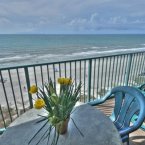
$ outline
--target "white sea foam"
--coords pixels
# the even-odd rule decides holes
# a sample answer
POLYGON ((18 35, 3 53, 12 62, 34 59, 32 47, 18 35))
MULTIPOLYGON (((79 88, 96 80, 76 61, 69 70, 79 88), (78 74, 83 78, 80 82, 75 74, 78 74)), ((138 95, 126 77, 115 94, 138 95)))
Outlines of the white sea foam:
POLYGON ((145 46, 145 44, 140 44, 144 46, 145 46))
POLYGON ((18 61, 20 65, 21 64, 24 64, 39 63, 37 62, 41 63, 51 61, 57 61, 70 58, 80 58, 81 55, 81 58, 86 57, 97 56, 101 55, 101 56, 106 54, 110 54, 124 52, 126 51, 133 52, 137 50, 140 51, 144 51, 145 49, 145 47, 142 48, 138 48, 126 49, 120 49, 104 50, 100 51, 98 50, 94 50, 88 49, 88 51, 78 52, 77 52, 70 54, 38 54, 40 53, 36 54, 32 54, 34 55, 29 54, 19 55, 9 57, 1 58, 0 57, 0 62, 1 66, 0 67, 7 65, 12 65, 13 63, 13 65, 17 64, 18 61))
POLYGON ((145 47, 141 48, 137 48, 127 49, 115 49, 111 50, 99 51, 93 51, 95 50, 91 51, 82 52, 76 53, 71 54, 74 56, 84 56, 93 55, 94 56, 96 54, 106 54, 111 53, 112 54, 118 52, 118 53, 127 51, 132 52, 136 51, 136 50, 140 51, 144 51, 145 49, 145 47))
POLYGON ((12 56, 8 57, 0 58, 0 61, 10 60, 17 59, 21 59, 25 57, 25 58, 30 57, 32 56, 30 55, 15 55, 17 56, 12 56))
POLYGON ((94 46, 90 48, 93 49, 104 49, 102 48, 107 49, 108 47, 107 46, 101 47, 102 46, 98 47, 100 46, 96 47, 98 46, 94 46))
POLYGON ((51 57, 55 58, 53 57, 58 57, 62 55, 50 54, 46 54, 44 55, 39 55, 38 54, 37 59, 46 59, 51 57))

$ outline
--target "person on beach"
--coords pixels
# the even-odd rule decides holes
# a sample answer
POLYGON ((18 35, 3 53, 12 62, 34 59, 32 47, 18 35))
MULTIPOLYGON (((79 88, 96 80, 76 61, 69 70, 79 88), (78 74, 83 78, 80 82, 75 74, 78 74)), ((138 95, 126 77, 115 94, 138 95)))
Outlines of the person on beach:
POLYGON ((26 87, 24 85, 24 91, 26 91, 26 87))

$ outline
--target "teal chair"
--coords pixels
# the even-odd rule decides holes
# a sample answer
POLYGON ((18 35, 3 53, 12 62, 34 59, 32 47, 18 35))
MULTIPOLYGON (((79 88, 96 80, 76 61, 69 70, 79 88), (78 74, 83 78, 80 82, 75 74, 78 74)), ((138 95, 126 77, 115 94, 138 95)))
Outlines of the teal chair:
POLYGON ((145 96, 145 84, 143 84, 137 87, 137 88, 142 91, 142 92, 145 96))
POLYGON ((121 87, 116 87, 111 90, 103 97, 99 100, 95 100, 87 103, 93 106, 104 103, 106 100, 112 98, 113 96, 115 100, 115 104, 113 112, 111 116, 110 117, 114 124, 118 130, 121 137, 123 143, 127 141, 127 145, 129 145, 129 134, 134 131, 138 129, 142 124, 145 118, 145 98, 143 94, 138 89, 134 87, 124 86, 119 86, 121 87), (130 126, 131 120, 134 115, 137 115, 138 117, 135 122, 131 125, 130 126))
MULTIPOLYGON (((137 87, 143 94, 145 97, 145 84, 143 84, 137 87)), ((131 122, 133 123, 137 120, 138 116, 136 115, 135 114, 132 118, 131 122)), ((141 129, 144 131, 145 131, 145 123, 144 121, 140 128, 141 129)))

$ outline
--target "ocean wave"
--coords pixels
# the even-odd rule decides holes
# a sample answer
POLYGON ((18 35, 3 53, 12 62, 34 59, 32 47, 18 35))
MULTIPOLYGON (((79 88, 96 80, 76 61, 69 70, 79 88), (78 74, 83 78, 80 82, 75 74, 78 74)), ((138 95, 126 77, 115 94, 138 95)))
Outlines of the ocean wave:
POLYGON ((86 50, 80 52, 76 52, 71 54, 39 54, 29 54, 19 55, 8 57, 0 58, 0 67, 13 66, 17 65, 32 64, 48 62, 52 62, 62 60, 76 59, 81 58, 93 57, 109 55, 116 54, 120 54, 122 52, 130 53, 131 52, 135 52, 136 50, 141 51, 145 51, 145 47, 140 47, 142 48, 137 48, 119 49, 112 49, 114 48, 107 50, 96 50, 88 49, 88 51, 86 50))
POLYGON ((141 44, 139 45, 145 46, 145 44, 141 44))
POLYGON ((13 63, 17 62, 21 63, 22 62, 25 64, 27 64, 31 62, 40 62, 40 61, 42 62, 50 59, 50 58, 55 60, 57 58, 63 56, 63 55, 48 54, 32 54, 34 55, 28 54, 30 55, 19 55, 8 57, 0 58, 0 62, 1 66, 3 63, 3 65, 7 63, 13 64, 13 63))
MULTIPOLYGON (((133 51, 132 52, 137 50, 140 51, 144 51, 145 49, 145 47, 141 48, 137 48, 127 49, 116 49, 101 51, 94 51, 96 50, 90 51, 80 52, 76 53, 72 53, 73 56, 80 56, 93 55, 94 56, 96 54, 102 54, 113 53, 111 54, 118 52, 118 53, 123 52, 131 51, 129 52, 133 51)), ((70 54, 69 56, 71 56, 70 54)))
POLYGON ((39 55, 38 54, 37 59, 45 59, 46 58, 47 59, 52 57, 55 58, 53 57, 58 57, 62 55, 50 54, 45 54, 43 55, 39 55))
POLYGON ((17 56, 12 56, 0 58, 0 62, 14 61, 16 61, 30 58, 33 56, 29 55, 15 55, 17 56))
POLYGON ((98 46, 92 46, 91 49, 107 49, 109 47, 107 46, 102 46, 104 47, 100 46, 102 47, 98 46))

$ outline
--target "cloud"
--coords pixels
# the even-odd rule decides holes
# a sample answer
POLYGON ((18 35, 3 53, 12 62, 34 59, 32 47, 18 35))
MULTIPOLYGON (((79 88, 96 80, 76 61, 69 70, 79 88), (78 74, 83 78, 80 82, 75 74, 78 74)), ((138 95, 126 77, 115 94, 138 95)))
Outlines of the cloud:
POLYGON ((0 33, 95 33, 107 30, 114 31, 128 30, 130 31, 137 30, 141 30, 145 32, 145 13, 144 9, 145 5, 145 0, 137 0, 139 1, 132 0, 130 3, 130 0, 88 0, 87 1, 77 0, 70 1, 62 0, 57 1, 51 0, 12 0, 0 0, 0 33))

